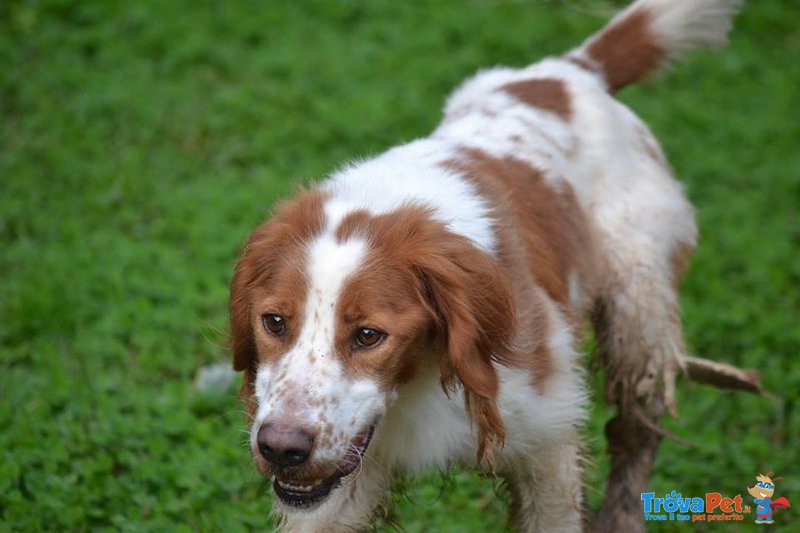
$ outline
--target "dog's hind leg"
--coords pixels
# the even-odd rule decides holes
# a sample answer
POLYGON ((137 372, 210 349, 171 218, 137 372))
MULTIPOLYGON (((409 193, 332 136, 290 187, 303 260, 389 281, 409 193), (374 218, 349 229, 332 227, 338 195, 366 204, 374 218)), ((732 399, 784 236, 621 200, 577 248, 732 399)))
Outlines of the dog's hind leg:
MULTIPOLYGON (((605 233, 622 237, 618 240, 606 239, 605 250, 609 270, 594 319, 598 345, 597 360, 606 372, 606 399, 617 406, 618 414, 606 425, 606 435, 612 464, 605 499, 593 525, 594 531, 644 531, 640 499, 647 486, 660 438, 660 418, 665 408, 675 413, 674 386, 676 375, 682 368, 685 351, 678 305, 677 286, 695 239, 692 212, 687 203, 682 217, 679 209, 658 211, 645 202, 637 208, 639 214, 652 220, 631 225, 622 233, 605 233), (663 230, 661 236, 652 219, 659 220, 663 230), (683 226, 683 234, 675 230, 683 226)), ((683 202, 676 196, 672 206, 679 207, 683 202)))
MULTIPOLYGON (((619 244, 611 254, 618 255, 609 262, 609 273, 593 318, 598 344, 597 358, 607 373, 606 400, 628 405, 637 400, 646 411, 656 410, 659 414, 664 407, 674 414, 676 410, 674 399, 674 378, 683 366, 685 348, 680 317, 677 286, 692 245, 685 241, 677 241, 671 249, 663 250, 661 245, 620 253, 619 244), (633 254, 623 259, 626 253, 633 254)), ((641 235, 630 235, 635 238, 650 237, 641 235)))
MULTIPOLYGON (((646 489, 661 437, 630 412, 620 408, 618 413, 606 426, 606 435, 611 462, 611 467, 604 500, 592 523, 591 531, 606 533, 625 532, 644 532, 641 495, 646 489)), ((651 412, 649 416, 657 417, 656 413, 651 412)))

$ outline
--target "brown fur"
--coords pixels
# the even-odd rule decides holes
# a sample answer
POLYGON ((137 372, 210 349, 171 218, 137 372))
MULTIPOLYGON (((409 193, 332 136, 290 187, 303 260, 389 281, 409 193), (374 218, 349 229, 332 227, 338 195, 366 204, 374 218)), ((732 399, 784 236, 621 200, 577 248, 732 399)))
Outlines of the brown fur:
POLYGON ((336 352, 342 357, 345 371, 352 375, 370 376, 386 389, 390 389, 410 381, 416 374, 417 369, 426 355, 431 355, 430 343, 432 339, 431 319, 416 297, 415 289, 416 281, 412 271, 399 268, 392 268, 378 252, 372 251, 364 265, 345 285, 336 311, 338 328, 336 339, 336 352), (366 326, 390 333, 388 337, 374 347, 353 349, 351 345, 353 336, 357 329, 366 326))
POLYGON ((576 273, 590 305, 599 269, 598 262, 595 256, 589 223, 568 185, 558 189, 546 183, 538 170, 514 158, 496 159, 478 150, 468 150, 459 158, 450 162, 449 166, 462 173, 476 184, 480 193, 491 201, 496 222, 495 230, 499 238, 499 260, 514 285, 514 290, 518 297, 516 313, 520 322, 520 330, 515 343, 517 352, 513 364, 528 369, 532 377, 532 384, 541 393, 555 368, 547 341, 550 336, 552 326, 544 303, 533 287, 540 287, 558 305, 576 325, 583 326, 580 320, 587 309, 573 309, 569 300, 568 276, 572 272, 576 273))
MULTIPOLYGON (((509 344, 514 328, 514 302, 510 286, 495 261, 466 238, 452 233, 433 219, 428 209, 411 207, 376 217, 356 210, 343 219, 336 231, 338 241, 364 237, 371 245, 361 269, 345 284, 337 309, 336 351, 350 374, 377 377, 382 386, 391 387, 410 381, 426 355, 448 354, 440 359, 443 388, 453 390, 457 381, 463 384, 467 406, 479 432, 479 459, 490 463, 492 448, 503 443, 505 432, 496 404, 499 385, 493 362, 507 363, 511 360, 509 344), (357 328, 367 326, 392 333, 375 348, 352 348, 352 336, 357 328)), ((254 408, 252 383, 256 361, 277 358, 287 351, 301 325, 302 309, 308 287, 302 272, 306 243, 321 232, 324 224, 323 194, 306 191, 299 199, 284 205, 276 216, 257 230, 246 245, 231 286, 231 327, 234 338, 234 368, 247 371, 241 392, 252 414, 254 408), (262 331, 260 315, 279 308, 287 320, 286 338, 276 338, 262 331)))
POLYGON ((631 411, 619 413, 605 425, 605 430, 611 462, 605 498, 597 513, 590 529, 597 532, 606 533, 624 532, 644 533, 645 529, 642 518, 641 493, 648 486, 648 481, 655 459, 658 445, 661 439, 660 435, 641 423, 631 411))
POLYGON ((640 9, 604 30, 598 37, 589 44, 587 51, 589 56, 601 66, 611 92, 615 92, 624 87, 639 80, 649 71, 658 67, 665 60, 665 52, 659 43, 657 36, 652 33, 649 26, 651 15, 647 9, 640 9))
POLYGON ((597 71, 597 67, 592 62, 577 56, 572 55, 564 56, 564 59, 572 63, 585 70, 593 73, 597 71))
MULTIPOLYGON (((295 302, 302 302, 306 285, 298 265, 302 263, 302 246, 321 231, 324 219, 322 194, 316 191, 302 192, 297 199, 279 206, 275 216, 255 230, 244 247, 231 282, 230 295, 230 322, 234 368, 246 371, 239 394, 245 399, 248 411, 252 417, 255 409, 255 400, 253 396, 253 383, 258 356, 257 339, 264 336, 260 323, 261 314, 269 311, 271 298, 290 306, 295 302)), ((297 308, 291 314, 298 317, 302 316, 301 309, 297 308)))
POLYGON ((568 306, 569 291, 568 282, 568 273, 575 271, 584 283, 593 280, 593 251, 590 225, 570 186, 565 183, 557 188, 544 180, 539 170, 519 160, 511 158, 495 158, 479 150, 472 149, 464 151, 464 157, 451 161, 450 165, 462 172, 477 185, 482 195, 491 199, 495 208, 493 213, 498 220, 497 228, 517 231, 522 239, 528 268, 538 283, 552 299, 564 306, 568 306))
POLYGON ((549 78, 539 78, 519 81, 507 84, 502 89, 521 101, 531 105, 554 113, 566 121, 570 120, 572 113, 570 97, 563 81, 549 78))
MULTIPOLYGON (((507 277, 494 260, 465 237, 454 234, 443 225, 433 220, 429 211, 423 208, 410 207, 385 215, 370 217, 355 213, 343 221, 337 232, 341 239, 357 236, 369 239, 371 251, 364 267, 345 291, 341 312, 358 315, 368 305, 374 305, 375 295, 386 309, 383 320, 397 321, 394 327, 402 331, 406 326, 420 321, 407 297, 413 294, 418 309, 423 309, 436 337, 434 345, 447 355, 440 360, 443 388, 451 391, 457 381, 463 384, 468 409, 479 430, 479 459, 491 463, 491 449, 505 440, 505 430, 496 405, 499 384, 493 362, 509 363, 511 359, 510 340, 515 327, 514 298, 507 277)), ((409 379, 416 364, 405 357, 399 357, 393 365, 394 379, 409 379)), ((357 363, 361 371, 375 372, 380 365, 380 346, 374 361, 357 363)), ((417 326, 407 329, 411 332, 427 331, 417 326)))
POLYGON ((694 250, 694 246, 686 243, 678 243, 672 251, 670 255, 670 262, 673 285, 677 290, 687 270, 691 256, 694 250))

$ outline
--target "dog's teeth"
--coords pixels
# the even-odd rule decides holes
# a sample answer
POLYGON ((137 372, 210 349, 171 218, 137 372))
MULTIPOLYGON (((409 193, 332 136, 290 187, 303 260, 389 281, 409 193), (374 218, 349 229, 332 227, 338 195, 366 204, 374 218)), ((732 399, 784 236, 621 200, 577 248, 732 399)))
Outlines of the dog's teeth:
POLYGON ((280 481, 279 479, 278 483, 280 487, 286 490, 290 490, 296 492, 309 492, 313 490, 323 482, 321 480, 317 480, 310 484, 300 485, 288 482, 280 481))

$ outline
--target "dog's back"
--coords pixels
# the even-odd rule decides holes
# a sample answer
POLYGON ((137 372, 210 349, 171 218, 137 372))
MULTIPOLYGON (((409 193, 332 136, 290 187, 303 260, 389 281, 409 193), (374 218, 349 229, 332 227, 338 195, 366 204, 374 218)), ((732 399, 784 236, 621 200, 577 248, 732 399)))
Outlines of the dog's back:
POLYGON ((602 355, 611 373, 610 388, 637 388, 651 392, 665 384, 667 405, 672 405, 671 384, 683 350, 675 290, 698 238, 693 211, 651 131, 632 111, 613 97, 613 93, 663 67, 693 48, 723 45, 742 0, 638 0, 614 17, 603 29, 563 56, 548 58, 522 69, 498 68, 482 71, 455 91, 447 102, 444 119, 432 137, 450 139, 498 158, 513 158, 529 164, 555 185, 562 179, 571 186, 598 233, 604 269, 593 294, 602 303, 597 313, 602 355))
POLYGON ((571 285, 590 308, 598 342, 598 357, 606 372, 606 399, 619 405, 621 414, 608 429, 613 467, 603 507, 592 526, 599 530, 640 530, 642 517, 618 502, 636 501, 648 478, 659 437, 646 425, 657 424, 664 407, 674 412, 674 379, 683 365, 685 351, 676 290, 698 239, 694 212, 652 132, 631 110, 613 97, 614 93, 664 67, 691 49, 724 45, 733 18, 743 0, 638 0, 614 17, 603 29, 563 56, 544 59, 524 69, 496 68, 481 72, 463 84, 448 100, 443 122, 434 134, 472 146, 495 158, 520 160, 539 170, 556 188, 562 180, 570 185, 589 220, 597 240, 583 254, 597 254, 585 263, 593 265, 595 277, 571 285), (644 424, 629 419, 634 412, 650 421, 644 424))

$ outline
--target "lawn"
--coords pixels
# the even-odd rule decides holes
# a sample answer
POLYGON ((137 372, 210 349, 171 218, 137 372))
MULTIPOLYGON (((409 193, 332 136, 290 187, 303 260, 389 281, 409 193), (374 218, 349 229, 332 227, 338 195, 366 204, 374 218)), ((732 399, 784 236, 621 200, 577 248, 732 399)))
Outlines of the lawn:
MULTIPOLYGON (((227 360, 227 287, 240 244, 278 199, 353 157, 367 155, 427 133, 437 123, 444 98, 468 73, 493 64, 520 65, 567 49, 601 25, 617 3, 606 0, 544 1, 304 1, 280 2, 2 0, 0 8, 0 530, 269 531, 270 484, 255 475, 245 442, 244 417, 234 391, 199 393, 192 382, 202 366, 227 360)), ((680 417, 667 423, 670 431, 697 444, 663 443, 651 487, 659 496, 674 489, 688 496, 745 494, 756 473, 772 470, 786 478, 775 493, 791 500, 795 509, 777 514, 775 531, 800 527, 800 66, 800 4, 792 0, 750 1, 737 21, 730 46, 720 52, 694 54, 669 75, 620 95, 654 128, 697 209, 702 238, 683 291, 683 313, 689 346, 702 356, 757 368, 778 399, 723 393, 684 383, 679 389, 680 417)), ((459 470, 414 481, 396 498, 397 520, 405 531, 502 531, 506 513, 493 482, 459 470)), ((593 505, 602 497, 605 468, 602 427, 611 412, 597 401, 586 432, 591 463, 585 482, 593 505)))

